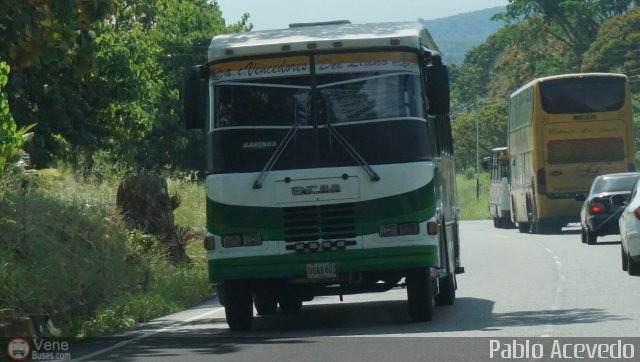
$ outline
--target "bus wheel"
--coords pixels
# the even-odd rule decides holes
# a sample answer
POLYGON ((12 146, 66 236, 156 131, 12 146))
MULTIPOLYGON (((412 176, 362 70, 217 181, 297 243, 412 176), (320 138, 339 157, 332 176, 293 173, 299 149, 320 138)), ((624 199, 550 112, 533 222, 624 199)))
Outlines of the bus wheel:
POLYGON ((448 272, 447 276, 441 279, 439 285, 439 292, 435 300, 436 305, 443 306, 453 305, 456 295, 456 283, 455 276, 453 272, 448 272))
POLYGON ((525 233, 529 232, 530 228, 530 227, 529 223, 525 223, 519 222, 517 224, 518 228, 518 231, 521 233, 525 233))
POLYGON ((244 331, 248 330, 251 328, 253 321, 253 301, 251 289, 249 287, 246 282, 238 281, 227 281, 224 283, 226 303, 225 304, 225 314, 227 323, 231 330, 244 331))
POLYGON ((435 303, 433 295, 433 288, 430 276, 430 271, 426 268, 416 268, 408 270, 406 278, 408 305, 409 314, 412 321, 417 322, 428 321, 432 320, 435 309, 435 303))
POLYGON ((587 245, 593 245, 597 243, 597 234, 589 231, 588 229, 586 232, 587 245))
POLYGON ((281 312, 287 314, 296 314, 300 312, 302 307, 303 301, 302 303, 302 298, 295 294, 291 293, 287 293, 279 302, 281 312))
POLYGON ((272 314, 276 313, 277 309, 277 300, 272 296, 270 296, 265 293, 255 293, 253 302, 256 310, 259 315, 263 315, 272 314))

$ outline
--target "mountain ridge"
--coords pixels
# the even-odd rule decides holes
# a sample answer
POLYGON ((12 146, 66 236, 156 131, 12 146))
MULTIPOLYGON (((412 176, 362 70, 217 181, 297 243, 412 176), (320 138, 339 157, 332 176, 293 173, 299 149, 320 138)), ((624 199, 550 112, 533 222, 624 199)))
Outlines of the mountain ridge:
POLYGON ((417 20, 428 30, 443 54, 445 63, 460 66, 464 62, 464 58, 467 52, 474 47, 483 43, 487 37, 495 33, 498 29, 504 25, 502 21, 492 21, 491 18, 494 14, 506 12, 505 6, 499 6, 490 8, 469 12, 459 14, 447 17, 428 20, 420 18, 417 20))

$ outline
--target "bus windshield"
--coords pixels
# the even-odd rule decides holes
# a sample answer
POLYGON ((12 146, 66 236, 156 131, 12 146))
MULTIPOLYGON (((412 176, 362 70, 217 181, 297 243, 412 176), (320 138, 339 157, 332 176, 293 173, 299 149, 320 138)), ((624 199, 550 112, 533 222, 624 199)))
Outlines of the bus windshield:
POLYGON ((566 114, 587 113, 615 111, 623 107, 625 100, 625 79, 617 77, 585 77, 581 78, 563 78, 543 81, 540 86, 541 103, 545 112, 551 114, 566 114))
POLYGON ((216 86, 216 101, 215 105, 216 113, 215 121, 216 127, 245 126, 290 126, 295 123, 306 125, 310 118, 308 112, 308 106, 310 87, 293 83, 296 79, 288 79, 284 78, 277 81, 270 79, 268 83, 264 80, 249 82, 225 82, 216 86))
POLYGON ((319 111, 319 123, 336 123, 397 118, 417 117, 424 118, 422 114, 422 97, 420 97, 420 79, 418 74, 404 73, 367 73, 322 75, 318 77, 318 89, 320 102, 319 111))

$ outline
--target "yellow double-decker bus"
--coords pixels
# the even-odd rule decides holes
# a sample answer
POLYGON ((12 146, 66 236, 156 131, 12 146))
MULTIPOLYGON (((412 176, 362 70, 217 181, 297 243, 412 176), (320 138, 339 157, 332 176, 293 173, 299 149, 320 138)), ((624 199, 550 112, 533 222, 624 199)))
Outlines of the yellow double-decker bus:
POLYGON ((577 194, 586 193, 596 175, 635 170, 635 147, 629 81, 624 74, 598 73, 581 73, 551 76, 535 79, 514 92, 510 98, 508 140, 511 170, 511 209, 513 221, 517 223, 519 231, 536 233, 559 232, 566 224, 579 221, 580 202, 574 199, 577 194))

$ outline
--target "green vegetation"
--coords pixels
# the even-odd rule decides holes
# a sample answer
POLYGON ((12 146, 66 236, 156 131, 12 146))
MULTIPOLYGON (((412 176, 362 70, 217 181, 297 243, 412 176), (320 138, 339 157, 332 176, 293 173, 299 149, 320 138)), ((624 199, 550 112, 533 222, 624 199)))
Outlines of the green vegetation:
POLYGON ((111 160, 149 169, 170 165, 174 169, 201 169, 204 164, 204 138, 202 134, 185 130, 180 120, 181 108, 179 102, 180 89, 189 66, 206 62, 206 50, 213 36, 224 33, 250 30, 247 15, 232 25, 226 23, 216 2, 204 0, 98 0, 91 2, 26 2, 19 0, 0 0, 0 8, 4 11, 0 21, 3 36, 0 42, 0 61, 5 61, 13 69, 5 89, 17 128, 37 123, 33 141, 25 147, 35 168, 49 167, 51 163, 61 160, 78 167, 91 168, 98 154, 111 160))
POLYGON ((473 169, 467 169, 466 171, 457 175, 457 186, 458 206, 460 209, 460 220, 475 220, 490 219, 489 211, 488 207, 489 203, 489 197, 490 183, 489 174, 485 172, 481 172, 477 178, 473 169), (478 195, 477 189, 478 179, 480 187, 478 195))
MULTIPOLYGON (((173 266, 167 261, 154 236, 136 230, 128 231, 114 207, 117 179, 94 174, 86 180, 68 171, 61 173, 56 170, 44 170, 32 175, 10 175, 3 177, 0 186, 0 303, 0 320, 7 320, 24 315, 50 315, 56 324, 60 323, 65 335, 92 335, 111 331, 180 310, 201 301, 212 293, 208 283, 204 251, 198 238, 194 239, 188 249, 192 261, 190 265, 173 266)), ((202 185, 180 178, 174 178, 169 185, 172 190, 180 193, 183 206, 176 210, 176 219, 192 221, 187 225, 203 226, 203 214, 192 220, 192 214, 203 208, 202 185)))
MULTIPOLYGON (((453 134, 458 157, 458 169, 464 169, 475 166, 475 150, 470 150, 468 145, 475 145, 475 138, 470 141, 471 133, 475 136, 475 127, 471 125, 478 115, 480 126, 480 157, 487 156, 492 148, 506 145, 506 121, 507 113, 506 103, 511 93, 534 78, 558 74, 595 71, 606 72, 620 72, 628 75, 632 83, 635 110, 640 109, 640 41, 640 8, 637 1, 619 0, 614 1, 570 0, 547 1, 541 0, 510 0, 505 12, 495 17, 508 23, 484 42, 468 52, 461 68, 452 68, 452 80, 453 134)), ((637 131, 640 127, 640 119, 636 111, 634 119, 637 131)))

